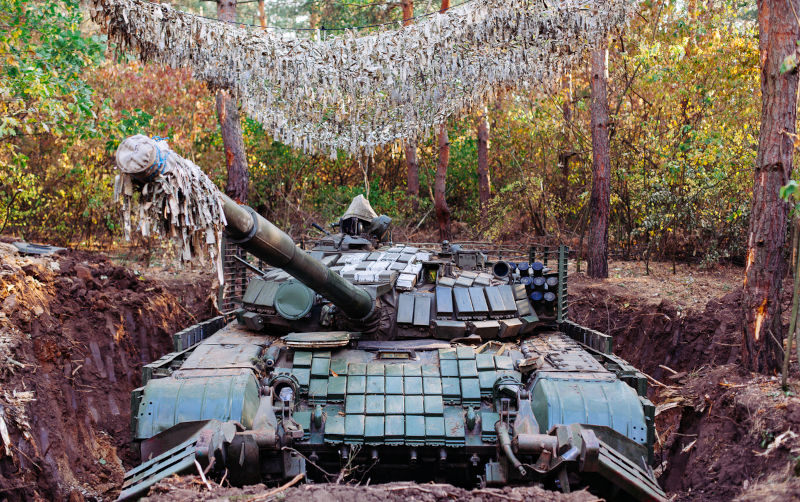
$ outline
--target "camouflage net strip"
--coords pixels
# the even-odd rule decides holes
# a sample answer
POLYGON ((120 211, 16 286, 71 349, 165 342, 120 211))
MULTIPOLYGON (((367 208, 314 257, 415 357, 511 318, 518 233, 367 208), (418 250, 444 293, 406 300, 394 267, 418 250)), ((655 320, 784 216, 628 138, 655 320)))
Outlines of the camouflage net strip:
POLYGON ((216 265, 219 281, 223 282, 221 255, 222 231, 226 223, 219 190, 197 165, 173 152, 164 139, 136 135, 123 140, 116 153, 116 164, 121 173, 115 178, 114 201, 121 202, 124 234, 127 240, 131 234, 132 219, 135 213, 139 231, 144 238, 153 235, 162 235, 176 240, 180 246, 182 260, 191 261, 193 256, 200 257, 208 256, 216 265), (134 195, 136 185, 141 185, 140 195, 138 199, 138 211, 133 211, 137 201, 134 195))
POLYGON ((36 450, 36 445, 31 434, 31 427, 29 418, 27 414, 27 404, 31 401, 35 400, 33 391, 2 390, 0 393, 0 445, 2 445, 2 449, 0 449, 0 459, 4 456, 13 457, 13 450, 14 446, 9 431, 9 425, 13 426, 21 433, 23 437, 33 445, 36 450))
POLYGON ((229 88, 240 98, 244 111, 259 122, 280 142, 309 152, 335 155, 338 148, 353 155, 372 152, 378 147, 406 138, 415 139, 431 132, 434 126, 471 106, 482 104, 502 90, 516 86, 543 87, 553 84, 570 66, 578 62, 584 50, 595 46, 614 28, 624 26, 636 3, 628 0, 474 0, 406 27, 359 36, 353 31, 322 41, 291 38, 285 34, 244 28, 174 10, 171 6, 139 0, 89 0, 91 15, 109 34, 109 39, 121 50, 137 52, 142 59, 191 68, 193 75, 215 87, 229 88))

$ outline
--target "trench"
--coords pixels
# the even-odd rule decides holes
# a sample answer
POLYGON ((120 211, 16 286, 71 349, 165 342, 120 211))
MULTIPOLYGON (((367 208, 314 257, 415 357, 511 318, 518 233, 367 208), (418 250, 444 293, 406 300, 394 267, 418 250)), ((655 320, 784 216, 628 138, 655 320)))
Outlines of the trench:
POLYGON ((775 435, 800 424, 800 405, 796 399, 786 398, 777 391, 777 379, 747 373, 739 366, 741 331, 741 293, 738 289, 695 308, 679 307, 667 300, 654 301, 622 295, 618 291, 595 283, 571 290, 570 315, 576 322, 614 335, 614 352, 657 381, 649 384, 648 397, 657 407, 656 427, 657 431, 655 472, 662 487, 675 501, 692 500, 726 501, 742 494, 754 481, 763 480, 785 469, 787 462, 794 462, 788 449, 769 455, 761 454, 765 446, 775 435))
POLYGON ((0 413, 8 431, 8 444, 0 444, 0 500, 12 502, 27 500, 104 500, 116 498, 125 471, 138 463, 137 455, 130 447, 130 392, 140 384, 141 366, 172 350, 171 334, 212 315, 211 280, 204 276, 164 274, 158 279, 145 278, 129 268, 117 266, 102 254, 69 251, 50 257, 34 258, 17 255, 7 244, 0 242, 0 413))
MULTIPOLYGON (((0 357, 8 352, 19 365, 0 366, 0 399, 10 431, 12 455, 0 455, 0 500, 107 500, 116 497, 125 471, 139 462, 130 445, 129 398, 131 390, 140 385, 141 366, 172 350, 171 336, 176 331, 212 316, 211 278, 201 275, 148 280, 98 254, 69 252, 50 259, 31 260, 5 255, 0 268, 0 334, 12 341, 0 344, 0 357), (32 392, 33 399, 15 406, 25 392, 32 392)), ((680 399, 680 405, 664 410, 657 418, 657 472, 663 488, 678 500, 691 500, 700 492, 705 500, 728 500, 741 492, 744 481, 776 468, 776 460, 750 455, 742 469, 742 452, 756 451, 762 438, 754 437, 748 424, 753 410, 719 382, 748 382, 749 376, 737 370, 739 326, 739 293, 735 291, 694 310, 680 309, 666 301, 655 303, 622 296, 599 283, 571 288, 570 316, 575 321, 614 336, 615 352, 668 388, 650 385, 648 397, 657 405, 680 399)), ((788 407, 788 420, 800 425, 800 405, 788 407)), ((771 435, 786 425, 783 421, 764 425, 771 435)))

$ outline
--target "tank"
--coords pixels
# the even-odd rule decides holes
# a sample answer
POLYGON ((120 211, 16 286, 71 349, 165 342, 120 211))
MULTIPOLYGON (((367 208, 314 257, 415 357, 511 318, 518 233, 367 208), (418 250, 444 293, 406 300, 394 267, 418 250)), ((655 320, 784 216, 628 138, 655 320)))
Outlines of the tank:
POLYGON ((371 483, 397 480, 440 481, 466 487, 536 483, 567 492, 581 487, 614 500, 665 501, 652 471, 655 406, 646 398, 647 378, 612 352, 612 337, 569 321, 566 246, 533 249, 503 258, 496 251, 455 244, 416 245, 391 242, 390 217, 375 214, 365 198, 358 196, 343 216, 317 239, 302 246, 250 208, 223 196, 227 230, 228 273, 248 272, 238 297, 230 281, 224 302, 234 306, 226 314, 175 333, 173 352, 144 367, 141 387, 132 391, 131 408, 133 439, 144 463, 127 473, 119 500, 139 498, 157 481, 173 474, 199 470, 239 485, 304 478, 312 482, 335 481, 342 473, 371 483))

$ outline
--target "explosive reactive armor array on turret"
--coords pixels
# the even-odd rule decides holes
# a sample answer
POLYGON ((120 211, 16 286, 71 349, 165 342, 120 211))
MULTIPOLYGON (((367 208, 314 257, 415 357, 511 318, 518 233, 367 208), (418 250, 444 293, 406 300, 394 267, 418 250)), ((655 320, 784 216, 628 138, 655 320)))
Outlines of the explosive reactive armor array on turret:
POLYGON ((302 474, 315 481, 325 481, 345 467, 351 472, 368 469, 371 480, 442 480, 465 486, 540 482, 566 491, 579 485, 619 499, 664 500, 650 468, 654 439, 654 407, 646 398, 646 378, 611 352, 611 337, 567 321, 567 250, 564 246, 530 253, 521 264, 491 258, 487 253, 446 243, 434 247, 388 244, 390 218, 376 215, 363 196, 356 199, 336 226, 307 251, 253 210, 221 196, 229 242, 271 266, 262 270, 256 266, 236 311, 175 333, 175 351, 144 367, 143 386, 132 395, 132 429, 144 463, 127 474, 121 500, 142 496, 155 481, 174 473, 196 470, 195 460, 212 475, 226 472, 230 482, 240 484, 285 480, 302 474))

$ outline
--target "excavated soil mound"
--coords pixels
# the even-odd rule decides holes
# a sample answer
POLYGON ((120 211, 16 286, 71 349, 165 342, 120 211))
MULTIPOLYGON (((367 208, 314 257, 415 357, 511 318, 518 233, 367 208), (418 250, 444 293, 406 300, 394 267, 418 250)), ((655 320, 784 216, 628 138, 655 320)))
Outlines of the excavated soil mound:
POLYGON ((103 254, 68 251, 44 258, 20 256, 12 245, 0 242, 0 440, 0 500, 70 500, 114 498, 120 486, 124 471, 138 461, 129 450, 130 432, 129 419, 130 391, 140 384, 141 366, 171 350, 170 334, 212 315, 211 280, 195 276, 154 281, 110 262, 103 254))
POLYGON ((663 412, 657 418, 662 468, 661 483, 679 495, 678 500, 730 500, 736 496, 751 497, 750 488, 769 491, 778 499, 792 500, 790 485, 780 485, 783 481, 791 480, 800 448, 795 431, 800 431, 800 399, 780 391, 778 382, 770 377, 753 375, 733 364, 712 368, 705 368, 686 379, 684 385, 674 389, 659 388, 657 399, 663 412))
POLYGON ((193 502, 210 501, 263 502, 267 500, 280 500, 287 502, 404 502, 411 500, 417 502, 449 502, 453 501, 476 502, 494 502, 499 501, 522 502, 597 502, 601 500, 585 491, 564 494, 535 487, 520 487, 497 489, 485 489, 467 490, 444 484, 391 483, 382 485, 362 486, 327 484, 292 487, 277 493, 275 489, 259 485, 255 485, 243 488, 227 488, 211 485, 211 490, 196 476, 180 478, 174 478, 163 481, 152 488, 149 496, 142 500, 150 502, 193 502))

